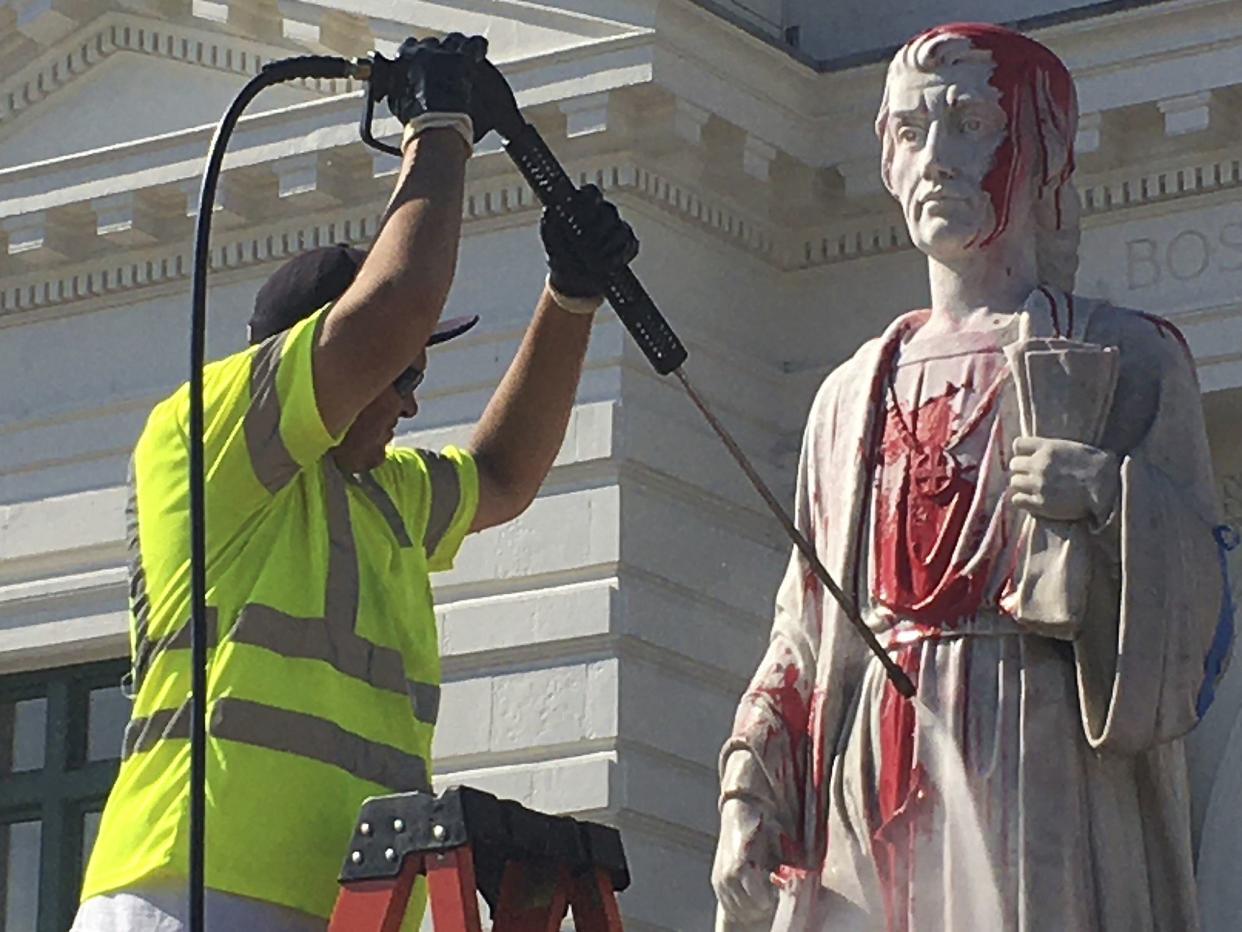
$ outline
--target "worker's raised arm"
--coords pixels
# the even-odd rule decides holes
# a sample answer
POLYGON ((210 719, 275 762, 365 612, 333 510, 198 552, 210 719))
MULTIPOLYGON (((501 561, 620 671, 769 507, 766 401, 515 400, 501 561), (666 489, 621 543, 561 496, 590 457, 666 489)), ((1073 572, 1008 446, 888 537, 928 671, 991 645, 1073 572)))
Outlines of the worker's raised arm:
POLYGON ((442 311, 454 274, 460 235, 465 166, 474 141, 487 131, 486 118, 472 102, 471 78, 486 52, 486 40, 453 34, 442 39, 407 40, 397 55, 398 76, 387 102, 404 125, 402 169, 380 233, 354 281, 326 315, 315 351, 314 370, 317 403, 325 425, 333 435, 340 431, 420 354, 442 311))
POLYGON ((563 440, 583 364, 594 312, 599 306, 609 277, 632 261, 639 248, 634 232, 594 185, 586 185, 575 196, 574 223, 583 234, 575 239, 563 223, 545 210, 540 226, 550 269, 547 283, 517 354, 488 405, 469 445, 479 472, 479 502, 472 528, 475 532, 513 519, 528 507, 548 473, 563 440))

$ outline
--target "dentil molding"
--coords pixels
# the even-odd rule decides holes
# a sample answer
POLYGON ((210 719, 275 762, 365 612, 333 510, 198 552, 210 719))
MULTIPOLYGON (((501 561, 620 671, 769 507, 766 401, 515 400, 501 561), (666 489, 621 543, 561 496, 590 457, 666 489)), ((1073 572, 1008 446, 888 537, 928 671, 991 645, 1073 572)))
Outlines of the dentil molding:
MULTIPOLYGON (((804 269, 912 249, 904 224, 892 208, 878 204, 874 214, 818 231, 789 233, 636 158, 603 157, 570 166, 570 173, 577 183, 593 182, 606 192, 637 198, 674 214, 704 235, 720 239, 779 269, 804 269)), ((25 312, 185 280, 191 275, 189 237, 174 246, 148 246, 72 264, 54 264, 4 276, 0 283, 0 326, 25 312)), ((291 218, 280 223, 237 229, 235 220, 215 225, 212 270, 235 270, 280 260, 303 249, 334 242, 371 243, 384 202, 374 198, 367 203, 291 218)), ((1081 190, 1085 218, 1242 187, 1242 160, 1219 156, 1153 172, 1138 168, 1107 181, 1083 180, 1081 190)), ((469 183, 462 210, 466 234, 486 223, 532 221, 538 204, 528 186, 515 173, 469 183)), ((6 221, 9 242, 47 248, 67 235, 62 225, 48 225, 44 216, 22 215, 6 221)), ((110 206, 117 218, 108 234, 117 242, 139 245, 147 240, 125 202, 110 206)))

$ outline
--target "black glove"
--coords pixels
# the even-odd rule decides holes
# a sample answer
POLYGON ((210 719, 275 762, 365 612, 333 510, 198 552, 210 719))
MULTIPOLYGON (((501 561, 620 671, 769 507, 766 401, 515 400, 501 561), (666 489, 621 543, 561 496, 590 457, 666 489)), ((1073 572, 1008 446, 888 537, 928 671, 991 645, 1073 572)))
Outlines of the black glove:
POLYGON ((587 184, 575 192, 567 223, 551 210, 545 209, 541 218, 540 229, 549 267, 549 283, 554 291, 568 298, 597 298, 602 296, 609 278, 633 261, 639 250, 639 243, 631 226, 621 219, 615 206, 606 200, 595 185, 587 184), (571 223, 580 235, 575 236, 571 223))
POLYGON ((472 103, 478 114, 472 111, 471 115, 477 126, 480 120, 489 128, 497 130, 505 139, 512 140, 526 124, 519 110, 512 90, 501 72, 489 61, 485 59, 479 63, 475 70, 472 81, 472 103))
POLYGON ((404 124, 427 113, 462 113, 470 115, 476 143, 492 126, 473 103, 472 82, 477 66, 486 58, 487 40, 480 36, 467 37, 453 32, 442 39, 429 38, 420 40, 409 38, 399 47, 394 65, 394 78, 387 98, 391 112, 404 124))

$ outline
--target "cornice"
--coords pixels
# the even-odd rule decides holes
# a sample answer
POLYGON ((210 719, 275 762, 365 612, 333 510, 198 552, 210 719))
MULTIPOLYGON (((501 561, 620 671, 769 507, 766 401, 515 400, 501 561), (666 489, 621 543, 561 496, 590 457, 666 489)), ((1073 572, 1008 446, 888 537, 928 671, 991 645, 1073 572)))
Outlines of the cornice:
MULTIPOLYGON (((197 177, 207 145, 215 129, 213 123, 0 170, 0 218, 76 203, 106 194, 139 190, 158 184, 197 177)), ((642 36, 624 36, 597 41, 569 50, 533 57, 512 66, 516 95, 527 116, 537 121, 542 107, 554 121, 558 119, 557 106, 577 98, 614 91, 651 80, 651 52, 642 36)), ((342 92, 320 99, 272 110, 251 113, 240 120, 230 144, 225 170, 262 163, 293 154, 323 151, 357 141, 357 124, 362 104, 355 84, 355 92, 342 92)), ((374 131, 380 138, 399 134, 397 120, 377 111, 374 131)))
MULTIPOLYGON (((0 281, 0 327, 23 321, 29 312, 187 281, 191 271, 190 240, 187 233, 177 245, 134 250, 51 267, 7 274, 0 281)), ((679 215, 705 235, 728 242, 777 266, 780 262, 776 241, 771 229, 722 199, 703 195, 624 154, 569 162, 567 169, 580 184, 590 180, 611 195, 637 198, 679 215)), ((386 199, 378 192, 361 203, 242 229, 222 227, 213 230, 212 269, 218 272, 236 271, 279 261, 305 248, 338 242, 366 244, 373 240, 386 199)), ((464 200, 463 219, 467 235, 498 224, 532 221, 538 205, 531 191, 515 172, 469 182, 464 200)))
MULTIPOLYGON (((872 195, 878 186, 868 169, 877 146, 869 129, 882 78, 874 65, 816 75, 690 3, 671 4, 652 29, 648 25, 608 24, 623 31, 587 37, 571 48, 509 58, 505 66, 525 107, 552 104, 579 95, 645 82, 661 87, 673 97, 705 111, 704 118, 724 121, 745 133, 748 145, 817 168, 838 167, 847 179, 847 197, 872 195), (702 70, 721 56, 706 53, 722 44, 735 46, 736 66, 727 72, 710 73, 702 70)), ((1221 5, 1219 0, 1175 0, 1166 4, 1049 27, 1046 35, 1073 65, 1092 109, 1083 118, 1097 121, 1116 106, 1134 107, 1134 90, 1101 83, 1115 73, 1174 58, 1181 60, 1187 73, 1197 73, 1201 65, 1214 73, 1242 47, 1242 17, 1230 16, 1220 30, 1208 36, 1198 21, 1221 5), (1116 39, 1119 28, 1135 35, 1124 43, 1116 39), (1184 15, 1181 22, 1169 14, 1174 7, 1184 15)), ((110 11, 0 84, 0 126, 120 48, 246 76, 264 61, 296 51, 190 25, 110 11)), ((1096 134, 1095 151, 1103 156, 1117 149, 1107 122, 1096 134)), ((358 87, 350 82, 317 82, 312 88, 322 95, 337 95, 358 87)), ((1159 87, 1142 90, 1152 108, 1161 103, 1159 87)), ((1227 92, 1212 108, 1233 107, 1227 92)))
MULTIPOLYGON (((157 20, 114 11, 107 12, 53 45, 32 62, 0 81, 0 128, 17 116, 83 77, 105 60, 120 51, 187 64, 218 72, 249 77, 257 73, 267 62, 296 53, 292 50, 186 24, 157 20)), ((361 86, 353 80, 306 80, 294 84, 324 95, 338 95, 357 90, 361 86)))
MULTIPOLYGON (((765 98, 759 91, 777 77, 773 50, 754 51, 736 81, 754 93, 740 112, 724 115, 693 94, 686 63, 674 63, 682 51, 700 56, 712 36, 674 39, 643 26, 630 31, 511 61, 506 66, 522 103, 557 152, 610 151, 590 157, 587 171, 605 180, 604 187, 645 201, 776 269, 805 269, 911 249, 903 222, 880 191, 875 160, 858 140, 871 144, 869 108, 860 108, 864 68, 834 75, 798 76, 799 87, 765 98), (827 89, 826 81, 847 92, 833 107, 854 107, 853 116, 832 131, 858 153, 837 167, 845 189, 821 198, 802 188, 800 211, 821 209, 826 223, 785 229, 771 182, 782 172, 815 168, 790 152, 789 138, 777 146, 746 127, 763 123, 744 111, 760 109, 803 140, 818 138, 829 117, 795 120, 813 85, 827 89), (656 119, 670 119, 679 150, 670 163, 667 148, 647 146, 656 119), (589 141, 565 140, 580 112, 589 141), (669 103, 656 118, 649 95, 662 93, 669 103), (686 158, 713 169, 687 167, 686 158)), ((0 283, 0 315, 176 282, 187 274, 186 204, 194 189, 212 126, 205 126, 0 171, 0 215, 9 231, 9 267, 0 283), (140 242, 166 243, 171 235, 184 239, 185 247, 133 249, 140 242), (96 236, 89 236, 90 210, 98 217, 96 236), (56 237, 76 229, 77 246, 56 237), (162 211, 147 231, 139 223, 162 211)), ((316 89, 332 96, 250 116, 241 122, 227 161, 223 187, 237 181, 254 208, 214 234, 233 251, 218 260, 221 270, 276 260, 284 253, 267 251, 271 234, 312 243, 319 216, 362 230, 386 194, 355 140, 359 98, 334 82, 316 89), (311 175, 313 197, 286 196, 285 177, 311 175), (350 163, 346 179, 335 177, 340 159, 350 163), (329 181, 342 182, 344 194, 332 193, 329 181), (333 204, 368 205, 349 212, 333 204)), ((1086 113, 1079 141, 1087 143, 1079 180, 1087 222, 1155 203, 1177 210, 1177 200, 1242 186, 1242 166, 1227 153, 1230 128, 1242 121, 1242 88, 1166 100, 1122 134, 1109 114, 1086 113), (1134 151, 1143 151, 1146 165, 1131 165, 1134 151)), ((105 56, 123 48, 245 75, 282 50, 218 32, 111 12, 5 83, 28 89, 13 97, 27 107, 105 56)), ((530 193, 508 166, 484 153, 475 163, 495 176, 470 182, 464 216, 468 225, 525 222, 519 215, 535 206, 530 193)), ((1133 47, 1138 57, 1170 54, 1170 47, 1218 55, 1242 35, 1231 27, 1214 40, 1201 35, 1196 46, 1188 26, 1177 37, 1149 36, 1133 47)), ((1094 27, 1091 19, 1053 28, 1077 48, 1094 27)), ((1080 67, 1092 74, 1126 57, 1110 47, 1080 67)), ((1127 29, 1162 22, 1155 7, 1133 12, 1127 29)), ((1203 0, 1175 0, 1170 6, 1201 13, 1214 5, 1203 0)), ((395 133, 395 121, 380 120, 378 135, 395 133)))
POLYGON ((1160 42, 1166 41, 1172 30, 1166 27, 1184 22, 1188 15, 1203 14, 1216 18, 1237 12, 1236 0, 1106 0, 1059 12, 1017 21, 1014 26, 1025 31, 1037 32, 1040 38, 1057 41, 1077 36, 1089 41, 1103 31, 1112 37, 1126 30, 1138 30, 1160 42))
MULTIPOLYGON (((876 210, 846 222, 839 221, 820 229, 784 232, 727 200, 667 175, 640 156, 624 153, 573 161, 568 168, 579 184, 590 180, 612 196, 637 199, 673 215, 703 235, 723 242, 778 270, 806 269, 896 253, 913 248, 902 220, 891 206, 876 201, 876 210)), ((176 244, 103 255, 93 259, 5 275, 0 282, 0 327, 25 321, 30 312, 186 282, 191 271, 189 235, 176 244)), ((302 249, 333 242, 369 243, 374 236, 385 198, 378 191, 361 203, 244 228, 217 227, 213 234, 212 269, 217 272, 240 272, 285 258, 302 249)), ((1106 177, 1087 177, 1081 184, 1085 222, 1102 221, 1127 211, 1159 205, 1171 210, 1198 207, 1201 195, 1242 189, 1242 160, 1220 156, 1191 159, 1155 170, 1138 167, 1106 177)), ((467 235, 499 226, 530 223, 538 206, 531 191, 517 175, 507 172, 469 182, 462 215, 467 235)))
MULTIPOLYGON (((114 53, 123 52, 188 64, 221 73, 251 77, 267 62, 309 52, 333 52, 319 45, 286 39, 282 44, 251 39, 225 28, 215 29, 206 20, 176 20, 113 10, 104 12, 70 34, 48 45, 31 61, 0 81, 0 127, 79 79, 114 53)), ((523 83, 523 76, 551 64, 561 64, 649 41, 651 29, 586 16, 570 16, 556 10, 543 10, 539 15, 560 25, 573 26, 581 33, 569 47, 528 54, 501 54, 500 60, 507 74, 523 83)), ((370 40, 361 44, 391 53, 397 42, 392 37, 427 28, 372 15, 367 20, 370 40)), ((356 92, 362 85, 351 79, 327 80, 309 79, 290 83, 327 97, 356 92)), ((512 10, 525 9, 528 5, 496 1, 496 5, 512 10)), ((322 4, 320 14, 331 12, 332 8, 322 4)), ((499 15, 494 9, 487 16, 499 15)))

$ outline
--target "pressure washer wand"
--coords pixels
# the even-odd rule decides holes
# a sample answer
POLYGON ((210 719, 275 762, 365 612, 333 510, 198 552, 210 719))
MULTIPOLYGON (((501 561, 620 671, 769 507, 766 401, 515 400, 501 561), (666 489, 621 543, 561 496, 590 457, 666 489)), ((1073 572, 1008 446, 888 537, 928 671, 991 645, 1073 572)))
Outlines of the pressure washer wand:
MULTIPOLYGON (((738 446, 693 387, 682 368, 688 352, 633 272, 628 267, 610 277, 604 295, 659 375, 675 374, 689 395, 811 567, 812 571, 841 607, 901 695, 911 699, 915 692, 913 683, 880 644, 863 619, 855 602, 838 586, 816 555, 814 547, 798 529, 738 446)), ((576 236, 582 236, 572 209, 575 186, 534 126, 524 120, 508 85, 491 64, 484 62, 478 79, 489 82, 493 97, 508 96, 507 106, 497 105, 496 131, 507 140, 503 146, 543 206, 556 214, 576 236)), ((395 64, 378 53, 355 63, 355 75, 369 81, 360 129, 363 141, 381 151, 399 155, 400 150, 376 140, 371 130, 374 107, 387 93, 395 64)))
MULTIPOLYGON (((816 576, 837 602, 872 652, 882 664, 890 681, 900 694, 907 698, 914 697, 915 689, 909 677, 888 654, 862 618, 856 602, 840 588, 819 559, 813 546, 799 530, 731 436, 694 388, 682 367, 688 355, 686 349, 633 272, 627 268, 610 278, 605 296, 658 373, 662 375, 674 374, 807 562, 816 576)), ((505 148, 542 204, 556 213, 578 235, 571 208, 574 185, 535 128, 525 123, 522 129, 507 140, 505 148)))
POLYGON ((905 698, 914 698, 915 686, 903 669, 890 657, 862 618, 855 601, 840 588, 819 559, 812 544, 796 527, 793 521, 758 474, 740 448, 693 387, 683 369, 679 367, 673 373, 681 383, 693 402, 716 433, 766 504, 773 515, 777 518, 816 576, 840 606, 875 656, 879 659, 894 687, 905 698))

